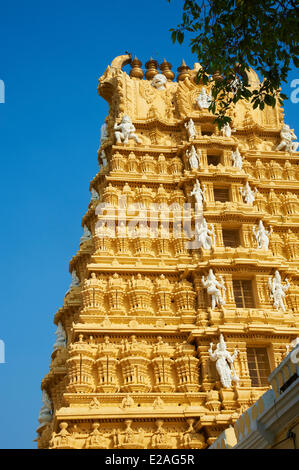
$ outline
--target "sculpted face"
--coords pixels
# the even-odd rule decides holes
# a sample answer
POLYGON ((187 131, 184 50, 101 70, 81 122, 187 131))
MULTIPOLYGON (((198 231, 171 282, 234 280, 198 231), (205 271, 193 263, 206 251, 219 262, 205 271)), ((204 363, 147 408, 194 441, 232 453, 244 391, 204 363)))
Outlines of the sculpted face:
POLYGON ((165 89, 165 85, 167 81, 167 78, 162 74, 156 74, 153 79, 151 85, 152 83, 152 86, 159 90, 161 89, 165 89))

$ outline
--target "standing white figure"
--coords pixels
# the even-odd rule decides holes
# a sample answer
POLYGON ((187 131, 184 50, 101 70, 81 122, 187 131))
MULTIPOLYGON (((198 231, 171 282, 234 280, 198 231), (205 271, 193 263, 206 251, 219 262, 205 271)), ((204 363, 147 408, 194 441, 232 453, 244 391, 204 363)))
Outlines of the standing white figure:
POLYGON ((224 124, 224 125, 221 130, 223 138, 224 137, 231 137, 231 133, 235 131, 235 130, 230 127, 229 123, 228 123, 224 124))
POLYGON ((133 125, 129 116, 125 115, 124 115, 120 124, 115 124, 114 127, 115 135, 116 139, 116 143, 121 143, 128 144, 129 139, 134 139, 137 143, 141 143, 140 139, 139 139, 135 133, 136 130, 134 125, 133 125))
POLYGON ((95 201, 100 199, 98 192, 93 188, 91 190, 91 201, 95 201))
POLYGON ((198 169, 200 164, 201 156, 201 152, 202 151, 198 150, 199 153, 197 153, 195 148, 192 144, 191 150, 187 150, 186 153, 187 157, 189 158, 189 162, 191 169, 198 169))
POLYGON ((101 145, 107 140, 109 136, 108 135, 108 129, 106 121, 101 127, 100 146, 101 145))
POLYGON ((291 351, 299 345, 299 337, 295 338, 292 342, 291 340, 291 343, 286 345, 286 354, 287 356, 290 352, 291 351))
POLYGON ((297 139, 296 135, 295 135, 293 130, 290 129, 289 125, 285 124, 284 124, 281 130, 280 134, 281 140, 280 144, 276 147, 276 150, 281 150, 285 147, 285 151, 292 153, 292 152, 296 152, 297 148, 298 148, 299 144, 298 142, 292 142, 292 141, 297 139))
POLYGON ((262 220, 260 220, 259 223, 257 231, 254 226, 253 229, 253 233, 255 236, 257 244, 257 249, 268 250, 269 248, 269 238, 273 231, 272 226, 270 226, 270 230, 266 230, 263 224, 262 220))
POLYGON ((224 292, 226 291, 225 285, 222 276, 219 276, 221 282, 217 281, 216 277, 214 274, 212 269, 209 269, 209 273, 206 279, 202 275, 202 284, 207 290, 208 296, 209 294, 212 298, 212 311, 217 305, 221 306, 225 304, 224 296, 224 292), (221 291, 222 289, 223 293, 222 295, 221 291))
POLYGON ((255 195, 258 191, 256 187, 254 191, 253 191, 250 186, 248 182, 249 181, 247 181, 244 188, 240 188, 240 193, 243 197, 245 201, 245 203, 252 206, 255 200, 255 195))
POLYGON ((38 420, 41 426, 42 426, 52 421, 52 416, 51 412, 52 410, 52 406, 51 401, 46 391, 47 390, 42 390, 42 398, 43 406, 41 407, 39 415, 38 420))
POLYGON ((80 281, 77 275, 75 270, 73 270, 71 274, 72 276, 72 281, 70 287, 70 288, 75 287, 79 287, 80 285, 80 281))
POLYGON ((203 203, 205 200, 204 194, 206 190, 206 188, 204 184, 202 190, 200 183, 197 178, 192 191, 189 196, 193 196, 194 195, 196 202, 197 203, 199 207, 203 205, 203 203))
POLYGON ((196 239, 199 243, 199 248, 202 248, 201 247, 206 250, 210 250, 211 248, 215 246, 215 231, 214 226, 215 225, 211 224, 211 229, 208 228, 208 225, 205 218, 203 217, 200 224, 198 221, 195 225, 196 239))
POLYGON ((209 108, 210 105, 212 100, 211 91, 208 96, 205 88, 202 87, 199 95, 196 100, 196 102, 200 109, 205 109, 209 108))
POLYGON ((167 79, 165 75, 161 74, 156 74, 153 78, 151 84, 152 86, 158 90, 164 90, 165 88, 166 82, 167 84, 167 79))
POLYGON ((80 244, 86 241, 91 239, 92 238, 92 234, 91 233, 86 225, 84 225, 83 230, 83 234, 80 239, 80 244))
POLYGON ((232 356, 227 350, 226 345, 223 336, 221 333, 219 343, 218 343, 215 351, 213 353, 213 343, 210 343, 210 347, 208 351, 210 357, 212 361, 216 361, 216 368, 218 373, 220 377, 221 383, 223 387, 228 388, 232 386, 232 380, 238 385, 239 378, 236 374, 233 364, 239 352, 236 348, 232 356), (229 363, 231 366, 230 368, 229 363))
POLYGON ((55 333, 56 337, 56 342, 53 346, 53 351, 54 351, 60 348, 64 348, 66 345, 66 333, 63 327, 61 322, 59 322, 57 326, 57 329, 55 333))
POLYGON ((282 284, 281 277, 278 270, 276 270, 275 273, 274 277, 269 277, 268 283, 270 291, 270 296, 273 301, 273 303, 274 307, 278 310, 280 307, 285 313, 286 309, 283 300, 285 296, 287 291, 289 290, 290 284, 287 278, 285 280, 286 284, 284 285, 282 284))
POLYGON ((194 123, 192 119, 190 117, 189 121, 184 124, 188 134, 189 140, 192 139, 194 139, 196 136, 197 135, 194 123))
POLYGON ((233 152, 232 153, 232 158, 233 164, 232 166, 236 168, 242 169, 242 160, 243 160, 238 148, 233 152))
POLYGON ((233 94, 234 96, 238 91, 238 90, 243 88, 243 84, 239 77, 236 76, 234 80, 230 83, 230 87, 233 94))

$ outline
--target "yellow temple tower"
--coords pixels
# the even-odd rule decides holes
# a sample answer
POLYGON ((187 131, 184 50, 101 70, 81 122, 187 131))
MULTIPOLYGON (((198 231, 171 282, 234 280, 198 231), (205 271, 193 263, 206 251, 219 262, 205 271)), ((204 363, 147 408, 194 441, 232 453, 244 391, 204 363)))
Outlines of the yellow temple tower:
MULTIPOLYGON (((286 355, 289 343, 299 337, 299 217, 298 208, 299 174, 296 135, 284 122, 282 108, 267 108, 262 112, 244 101, 237 103, 231 112, 232 123, 219 131, 209 110, 211 84, 205 85, 195 82, 199 64, 192 70, 183 61, 175 82, 171 65, 165 61, 159 66, 153 58, 146 62, 145 77, 139 59, 124 55, 114 59, 99 80, 98 92, 109 104, 109 114, 101 130, 101 143, 98 153, 100 170, 90 184, 91 201, 82 221, 83 233, 77 254, 71 260, 72 285, 54 319, 57 329, 49 372, 42 381, 43 405, 39 414, 38 448, 75 449, 201 449, 207 447, 269 388, 267 378, 286 355), (131 63, 129 75, 121 68, 131 63)), ((259 84, 258 76, 251 70, 248 77, 253 88, 259 84)))

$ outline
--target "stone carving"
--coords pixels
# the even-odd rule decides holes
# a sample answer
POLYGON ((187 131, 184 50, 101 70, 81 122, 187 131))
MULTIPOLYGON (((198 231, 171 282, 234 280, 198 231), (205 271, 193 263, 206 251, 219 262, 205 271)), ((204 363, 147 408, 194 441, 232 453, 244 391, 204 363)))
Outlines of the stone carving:
POLYGON ((57 349, 66 347, 66 333, 63 327, 61 322, 59 322, 57 326, 57 329, 55 333, 56 337, 56 342, 53 347, 53 351, 57 350, 57 349))
POLYGON ((197 134, 193 120, 190 117, 189 121, 184 124, 188 134, 189 140, 196 139, 194 138, 198 135, 197 134))
POLYGON ((285 285, 282 284, 280 273, 276 269, 274 277, 269 277, 268 283, 270 292, 270 296, 274 306, 278 311, 281 308, 285 313, 286 309, 283 300, 285 296, 287 291, 289 290, 290 284, 287 278, 285 280, 285 285))
POLYGON ((129 408, 133 406, 134 406, 134 401, 132 397, 128 394, 126 394, 126 395, 123 399, 121 403, 121 408, 129 408))
POLYGON ((107 438, 103 436, 101 432, 99 431, 100 423, 96 422, 92 424, 92 428, 93 430, 90 434, 86 441, 86 448, 103 449, 107 449, 109 446, 109 442, 107 438))
POLYGON ((292 141, 297 139, 296 135, 295 135, 293 130, 290 129, 289 125, 285 124, 284 124, 282 128, 280 133, 281 141, 277 147, 276 148, 277 151, 285 149, 285 151, 290 152, 288 153, 296 152, 299 145, 299 143, 297 142, 292 142, 292 141))
POLYGON ((213 343, 210 343, 210 347, 208 351, 211 360, 216 362, 216 368, 218 373, 220 377, 221 383, 223 387, 228 388, 232 386, 232 380, 238 385, 239 379, 235 372, 234 368, 233 363, 237 356, 239 352, 236 348, 232 356, 227 350, 226 345, 223 336, 221 333, 219 343, 218 343, 215 351, 213 353, 213 343))
POLYGON ((187 150, 186 153, 187 156, 189 160, 189 162, 191 169, 198 169, 200 165, 201 157, 201 152, 199 149, 197 152, 195 148, 192 144, 191 150, 187 150))
POLYGON ((133 125, 129 116, 125 115, 124 115, 120 124, 115 124, 114 127, 116 142, 117 143, 121 143, 128 144, 129 139, 134 139, 136 143, 141 143, 140 139, 139 139, 135 133, 136 130, 134 125, 133 125))
POLYGON ((221 282, 217 281, 216 277, 214 274, 212 269, 209 269, 209 273, 206 279, 202 275, 202 282, 203 286, 207 289, 207 293, 212 297, 212 311, 217 305, 221 306, 225 304, 224 295, 224 293, 222 294, 221 290, 225 292, 226 290, 224 282, 222 276, 219 276, 221 282))
POLYGON ((242 168, 242 163, 243 163, 241 154, 240 153, 238 148, 233 152, 232 153, 232 157, 233 165, 231 165, 235 168, 243 169, 242 168))
POLYGON ((271 226, 270 225, 270 230, 266 230, 263 224, 262 220, 259 221, 259 223, 257 231, 255 227, 253 227, 253 233, 256 239, 257 244, 257 248, 263 250, 268 250, 269 246, 269 236, 272 234, 273 230, 271 226))
POLYGON ((81 286, 80 285, 80 281, 75 270, 73 270, 71 274, 72 278, 72 282, 71 283, 70 288, 77 287, 81 286))
POLYGON ((199 108, 202 109, 208 109, 211 103, 212 99, 211 93, 210 91, 209 96, 204 88, 202 87, 199 95, 196 100, 196 102, 199 108))
POLYGON ((287 355, 295 348, 299 345, 299 337, 295 338, 292 342, 291 340, 291 343, 286 345, 286 355, 287 355))
POLYGON ((91 201, 96 201, 100 199, 98 192, 93 188, 91 190, 91 201))
POLYGON ((84 225, 83 230, 83 234, 80 239, 80 244, 82 244, 82 243, 91 239, 92 239, 92 235, 90 231, 86 225, 84 225))
POLYGON ((199 248, 202 248, 206 250, 210 250, 211 248, 215 246, 215 232, 214 225, 210 224, 211 228, 209 229, 205 218, 204 217, 201 219, 201 223, 197 222, 195 225, 195 237, 199 244, 199 248))
POLYGON ((194 196, 197 204, 198 204, 199 207, 203 206, 203 202, 205 201, 205 196, 204 196, 206 189, 205 185, 204 184, 202 189, 200 183, 197 178, 192 191, 190 194, 190 196, 194 196))
POLYGON ((42 398, 43 406, 41 407, 38 419, 40 426, 43 426, 47 424, 52 421, 52 416, 51 412, 52 410, 52 406, 51 401, 46 390, 42 389, 42 398))
POLYGON ((240 188, 240 193, 241 195, 244 199, 245 203, 252 206, 255 200, 255 195, 258 191, 256 187, 254 191, 253 191, 250 186, 248 182, 247 181, 244 188, 240 188))
POLYGON ((222 128, 221 130, 223 138, 224 137, 229 137, 230 139, 232 132, 235 132, 235 130, 230 127, 229 123, 226 123, 222 128))
POLYGON ((76 440, 72 437, 71 433, 67 430, 68 426, 68 422, 61 422, 59 425, 60 429, 60 433, 53 433, 51 439, 49 443, 51 448, 58 448, 62 449, 73 448, 76 446, 76 440))
POLYGON ((167 84, 167 79, 165 75, 161 74, 156 74, 153 78, 151 84, 152 86, 158 90, 164 90, 165 88, 166 82, 167 84))
POLYGON ((101 144, 101 147, 103 143, 108 140, 109 135, 108 134, 107 122, 105 122, 101 127, 100 146, 101 144))

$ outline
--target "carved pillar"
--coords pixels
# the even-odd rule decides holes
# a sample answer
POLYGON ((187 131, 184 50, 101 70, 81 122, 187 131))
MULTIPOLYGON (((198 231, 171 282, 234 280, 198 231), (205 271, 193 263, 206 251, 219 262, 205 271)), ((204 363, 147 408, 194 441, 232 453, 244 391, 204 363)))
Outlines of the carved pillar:
POLYGON ((187 344, 182 344, 177 346, 174 356, 178 379, 178 383, 177 390, 184 392, 194 392, 199 391, 200 387, 199 382, 199 373, 198 366, 199 360, 195 356, 196 352, 194 346, 187 344))

